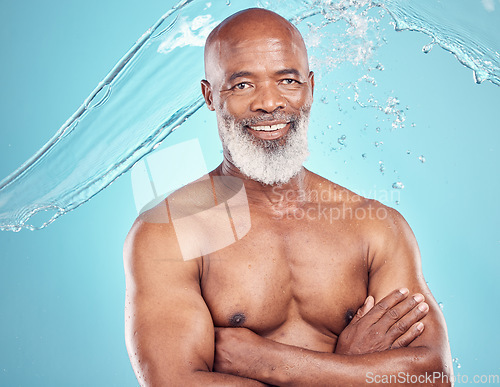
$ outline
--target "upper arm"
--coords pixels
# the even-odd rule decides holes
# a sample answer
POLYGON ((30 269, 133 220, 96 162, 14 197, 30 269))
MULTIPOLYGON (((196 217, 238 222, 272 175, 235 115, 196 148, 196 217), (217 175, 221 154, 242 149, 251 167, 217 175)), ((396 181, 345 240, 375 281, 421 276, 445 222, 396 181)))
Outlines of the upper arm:
POLYGON ((124 245, 124 262, 126 278, 126 294, 125 317, 126 341, 129 354, 134 370, 141 384, 165 385, 174 382, 185 381, 197 371, 210 371, 213 365, 214 347, 214 329, 210 313, 202 297, 199 282, 199 268, 197 260, 184 261, 180 252, 173 228, 169 223, 147 223, 138 219, 131 230, 124 245))
POLYGON ((429 311, 422 321, 425 327, 424 332, 409 345, 412 346, 421 346, 430 348, 446 362, 452 358, 449 354, 449 348, 445 322, 441 311, 430 291, 423 276, 419 249, 414 234, 402 216, 395 210, 384 206, 387 214, 387 218, 378 220, 370 231, 370 245, 369 294, 373 296, 377 302, 396 289, 404 287, 409 288, 410 294, 419 293, 424 295, 425 301, 429 306, 429 311))
POLYGON ((421 292, 425 296, 430 293, 422 273, 420 254, 416 240, 409 226, 400 214, 394 209, 384 207, 385 216, 370 224, 369 257, 369 293, 378 301, 397 288, 406 287, 412 292, 421 292))

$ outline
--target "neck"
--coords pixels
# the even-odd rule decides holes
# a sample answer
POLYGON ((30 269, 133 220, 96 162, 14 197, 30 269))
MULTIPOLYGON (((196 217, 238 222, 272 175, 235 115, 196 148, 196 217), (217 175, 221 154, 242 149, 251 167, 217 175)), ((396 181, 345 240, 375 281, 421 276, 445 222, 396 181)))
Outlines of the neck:
POLYGON ((215 171, 222 176, 230 176, 240 178, 244 183, 246 192, 249 203, 260 206, 272 208, 273 210, 297 207, 305 196, 304 193, 313 185, 311 180, 312 174, 302 166, 299 172, 286 183, 278 185, 268 185, 252 179, 245 175, 236 167, 225 153, 223 161, 215 171))

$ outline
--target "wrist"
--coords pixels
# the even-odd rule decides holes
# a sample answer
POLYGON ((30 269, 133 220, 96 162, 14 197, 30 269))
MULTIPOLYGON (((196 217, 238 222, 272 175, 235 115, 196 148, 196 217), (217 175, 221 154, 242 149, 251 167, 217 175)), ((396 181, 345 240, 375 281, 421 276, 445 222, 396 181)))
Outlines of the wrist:
POLYGON ((296 378, 294 376, 295 368, 308 351, 302 348, 279 343, 274 341, 269 340, 264 350, 262 352, 262 379, 259 379, 271 385, 287 386, 296 378))

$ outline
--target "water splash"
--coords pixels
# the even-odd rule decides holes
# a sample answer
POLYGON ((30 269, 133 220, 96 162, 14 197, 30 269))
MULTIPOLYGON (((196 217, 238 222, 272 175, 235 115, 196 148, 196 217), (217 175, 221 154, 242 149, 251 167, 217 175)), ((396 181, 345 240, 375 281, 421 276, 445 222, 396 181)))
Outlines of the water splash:
MULTIPOLYGON (((73 114, 45 146, 0 184, 0 229, 18 231, 23 227, 31 230, 45 227, 58 217, 82 204, 107 186, 149 152, 170 133, 202 106, 202 100, 198 93, 198 84, 193 81, 191 85, 181 85, 169 66, 179 66, 191 53, 188 46, 181 51, 175 48, 192 43, 195 36, 202 40, 207 29, 192 29, 196 20, 191 22, 178 16, 179 9, 189 7, 193 1, 184 0, 171 9, 154 25, 146 31, 84 102, 80 108, 73 114), (39 211, 50 211, 50 217, 39 226, 26 222, 39 211), (176 90, 176 98, 172 98, 162 89, 167 85, 176 90), (171 42, 171 51, 167 49, 169 36, 175 38, 171 42), (186 35, 186 30, 191 31, 191 35, 186 35)), ((194 64, 184 70, 197 76, 201 65, 194 64)))
MULTIPOLYGON (((472 70, 476 83, 481 83, 487 80, 500 86, 500 44, 498 27, 500 23, 500 17, 498 13, 487 19, 484 10, 478 2, 473 2, 450 0, 433 1, 429 0, 411 2, 399 0, 376 0, 375 3, 388 11, 395 21, 395 27, 397 31, 405 30, 416 31, 426 34, 431 38, 431 42, 423 47, 423 52, 428 53, 434 45, 438 45, 455 55, 459 62, 472 70), (467 17, 464 21, 463 14, 467 17), (481 19, 481 23, 476 22, 481 19)), ((491 8, 485 9, 491 13, 491 8)))
MULTIPOLYGON (((500 55, 495 34, 461 26, 449 16, 444 23, 441 14, 442 9, 436 9, 431 0, 410 4, 403 0, 324 0, 260 2, 247 0, 207 3, 197 0, 182 0, 164 15, 134 45, 48 143, 18 169, 0 183, 0 230, 40 229, 46 226, 62 215, 87 201, 132 167, 137 161, 157 147, 169 134, 181 125, 203 105, 198 82, 203 74, 202 45, 210 29, 226 16, 240 9, 258 5, 275 10, 302 28, 311 54, 311 65, 318 73, 318 77, 346 64, 357 66, 359 70, 354 82, 345 82, 340 89, 332 89, 340 113, 343 109, 339 92, 351 91, 347 98, 354 109, 370 107, 394 118, 390 128, 395 129, 404 126, 405 114, 398 99, 391 95, 384 104, 370 91, 378 85, 374 75, 377 71, 384 71, 383 65, 375 61, 374 53, 384 42, 379 33, 379 21, 386 10, 394 19, 396 29, 420 31, 430 36, 433 43, 453 53, 461 63, 473 70, 477 82, 488 80, 500 86, 500 55), (175 99, 171 94, 168 90, 175 90, 175 99)), ((463 6, 449 0, 443 2, 447 10, 463 6)), ((379 162, 379 171, 384 174, 384 163, 379 162)))

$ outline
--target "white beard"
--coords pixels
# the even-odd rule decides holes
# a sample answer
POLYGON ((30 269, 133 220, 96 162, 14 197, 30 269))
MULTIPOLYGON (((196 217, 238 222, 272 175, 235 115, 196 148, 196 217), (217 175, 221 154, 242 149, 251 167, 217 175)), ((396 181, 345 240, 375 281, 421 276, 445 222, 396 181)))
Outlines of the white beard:
POLYGON ((234 164, 243 174, 252 179, 268 185, 278 185, 286 183, 300 171, 303 164, 309 154, 307 140, 307 135, 310 107, 305 107, 297 117, 281 113, 269 115, 251 120, 242 120, 238 122, 231 116, 217 113, 219 131, 223 145, 229 153, 230 158, 234 164), (264 140, 258 139, 248 132, 245 126, 271 119, 276 120, 290 121, 290 129, 284 137, 276 140, 264 140))

